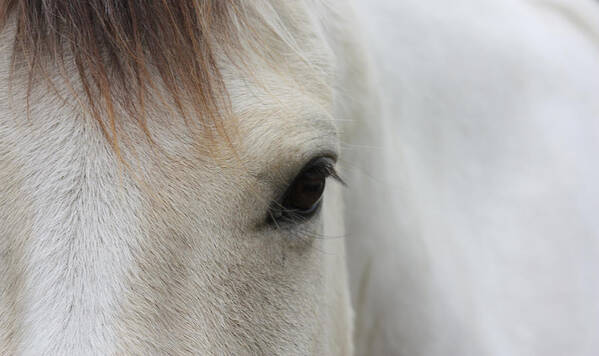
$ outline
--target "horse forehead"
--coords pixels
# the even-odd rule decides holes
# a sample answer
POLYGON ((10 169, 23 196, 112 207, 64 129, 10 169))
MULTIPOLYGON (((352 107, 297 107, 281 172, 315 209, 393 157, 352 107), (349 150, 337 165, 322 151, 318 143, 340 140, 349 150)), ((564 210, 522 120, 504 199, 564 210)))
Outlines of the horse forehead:
POLYGON ((290 89, 276 88, 267 92, 256 95, 239 95, 232 98, 237 119, 235 123, 237 131, 246 143, 247 149, 259 149, 268 141, 279 146, 300 145, 310 145, 330 144, 335 142, 337 138, 337 128, 333 119, 329 94, 326 90, 306 92, 300 88, 290 89))
POLYGON ((280 155, 282 150, 302 150, 308 152, 318 149, 335 151, 338 139, 338 129, 334 117, 334 108, 335 92, 333 82, 335 67, 334 59, 330 54, 324 39, 313 40, 309 50, 293 54, 291 63, 279 66, 258 65, 252 68, 250 74, 241 72, 234 66, 224 69, 224 76, 235 119, 225 124, 234 132, 244 151, 263 155, 280 155))

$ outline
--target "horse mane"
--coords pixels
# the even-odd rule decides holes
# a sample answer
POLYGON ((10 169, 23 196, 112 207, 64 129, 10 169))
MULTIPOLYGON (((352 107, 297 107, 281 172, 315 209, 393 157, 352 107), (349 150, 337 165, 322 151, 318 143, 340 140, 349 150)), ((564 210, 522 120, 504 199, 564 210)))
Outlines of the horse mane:
POLYGON ((29 73, 29 94, 34 75, 44 74, 49 63, 55 66, 65 79, 70 80, 65 61, 74 64, 83 89, 86 106, 118 153, 117 134, 118 123, 116 105, 122 101, 129 114, 134 117, 149 136, 145 121, 145 109, 150 89, 154 94, 157 84, 166 91, 167 98, 188 122, 189 117, 198 118, 202 127, 223 129, 218 118, 229 104, 222 76, 217 65, 217 56, 231 57, 241 52, 240 32, 250 33, 251 26, 247 20, 247 4, 240 0, 143 0, 89 0, 83 1, 61 0, 5 0, 0 3, 0 30, 14 16, 16 23, 12 67, 26 65, 29 73))

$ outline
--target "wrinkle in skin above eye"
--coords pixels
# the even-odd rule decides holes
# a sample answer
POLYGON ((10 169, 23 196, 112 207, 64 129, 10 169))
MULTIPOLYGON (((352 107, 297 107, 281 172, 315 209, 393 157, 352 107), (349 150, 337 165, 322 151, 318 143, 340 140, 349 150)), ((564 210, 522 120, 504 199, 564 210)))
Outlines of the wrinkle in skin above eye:
POLYGON ((306 163, 315 157, 326 156, 337 160, 339 147, 337 130, 330 115, 318 114, 286 113, 282 111, 273 112, 263 112, 250 115, 248 120, 243 120, 241 130, 244 134, 243 146, 247 147, 245 160, 248 164, 249 171, 256 179, 273 185, 272 189, 276 191, 283 185, 289 184, 306 163))

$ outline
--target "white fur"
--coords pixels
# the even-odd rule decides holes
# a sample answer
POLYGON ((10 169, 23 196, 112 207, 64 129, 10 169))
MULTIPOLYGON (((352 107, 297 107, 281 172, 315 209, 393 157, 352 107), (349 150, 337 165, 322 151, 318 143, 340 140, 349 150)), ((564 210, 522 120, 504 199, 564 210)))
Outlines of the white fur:
MULTIPOLYGON (((210 154, 202 154, 181 118, 156 103, 148 111, 148 125, 157 146, 149 144, 140 128, 123 118, 121 144, 123 157, 133 167, 124 170, 95 121, 82 112, 73 94, 59 76, 51 77, 65 102, 41 80, 34 83, 29 116, 26 110, 26 75, 17 69, 9 96, 8 78, 14 22, 0 33, 0 219, 0 353, 28 355, 187 354, 218 355, 351 355, 351 321, 343 239, 323 239, 318 237, 344 235, 339 186, 327 190, 322 216, 295 228, 278 230, 262 226, 270 204, 309 158, 323 151, 338 151, 337 124, 333 118, 346 105, 338 91, 347 74, 341 68, 341 63, 351 62, 326 26, 337 27, 343 17, 334 15, 332 6, 272 1, 256 3, 282 36, 275 40, 287 42, 296 53, 286 55, 283 68, 269 68, 257 61, 253 71, 260 84, 223 62, 223 72, 238 121, 226 122, 236 153, 223 143, 210 154)), ((334 10, 342 12, 342 3, 334 10)))

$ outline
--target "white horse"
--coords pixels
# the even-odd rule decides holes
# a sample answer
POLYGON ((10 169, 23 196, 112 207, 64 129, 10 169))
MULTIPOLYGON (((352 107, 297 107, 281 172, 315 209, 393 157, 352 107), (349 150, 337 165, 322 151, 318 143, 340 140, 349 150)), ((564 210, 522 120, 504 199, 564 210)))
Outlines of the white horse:
POLYGON ((441 0, 363 1, 357 4, 368 32, 358 32, 350 7, 342 1, 107 1, 4 1, 0 6, 0 355, 68 354, 351 355, 354 341, 359 355, 596 355, 599 351, 599 271, 597 163, 599 99, 598 5, 595 1, 441 0), (371 79, 363 39, 371 48, 378 80, 371 79), (334 160, 347 189, 335 182, 334 160), (348 245, 349 290, 344 245, 348 245), (330 177, 325 195, 321 198, 325 177, 330 177))
POLYGON ((2 28, 0 35, 0 355, 89 355, 93 354, 178 355, 348 355, 352 353, 352 325, 345 262, 340 185, 331 181, 324 200, 320 198, 327 177, 335 178, 335 161, 339 156, 339 122, 357 120, 364 110, 355 96, 366 81, 360 51, 355 41, 349 6, 317 1, 90 1, 0 1, 2 28))
POLYGON ((363 132, 352 141, 356 146, 344 152, 344 159, 359 164, 366 174, 351 170, 345 178, 351 188, 371 186, 360 194, 352 188, 347 200, 348 261, 356 312, 356 352, 361 355, 502 355, 599 355, 599 117, 599 3, 595 0, 375 0, 358 2, 358 12, 363 18, 379 77, 377 87, 382 94, 381 113, 362 123, 363 132))

